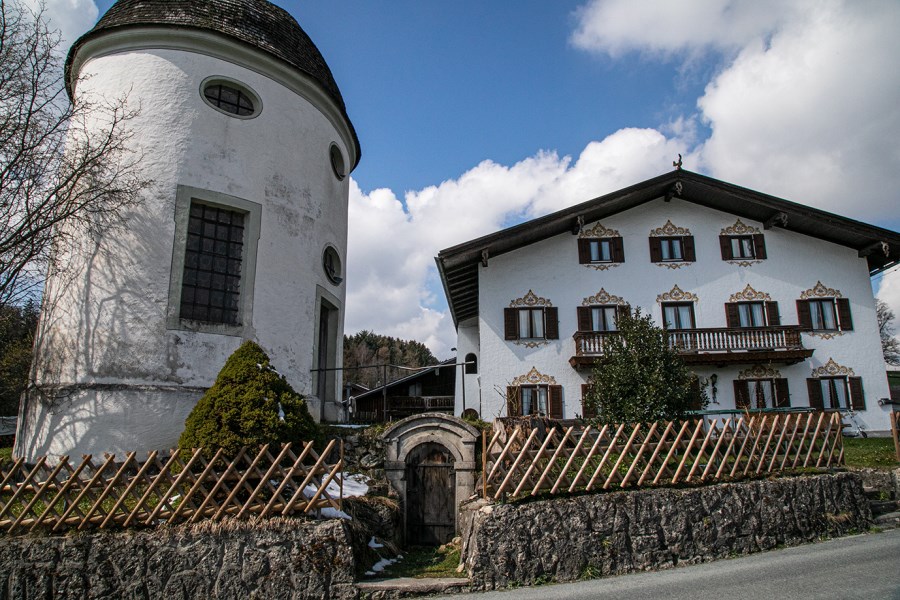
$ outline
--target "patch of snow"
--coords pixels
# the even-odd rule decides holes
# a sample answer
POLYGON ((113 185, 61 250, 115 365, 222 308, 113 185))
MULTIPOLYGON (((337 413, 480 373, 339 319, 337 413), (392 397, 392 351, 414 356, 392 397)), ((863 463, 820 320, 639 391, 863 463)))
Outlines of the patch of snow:
POLYGON ((325 507, 320 510, 320 515, 324 518, 337 518, 349 520, 352 520, 352 517, 343 511, 335 509, 331 507, 325 507))
POLYGON ((371 539, 368 543, 368 547, 372 548, 373 549, 382 548, 385 546, 384 545, 377 542, 374 536, 373 535, 371 539))
POLYGON ((400 558, 400 557, 393 559, 383 559, 379 560, 376 564, 371 567, 371 571, 378 573, 382 572, 385 568, 397 562, 400 558))
POLYGON ((285 421, 285 413, 283 409, 282 405, 279 400, 278 405, 278 417, 280 421, 285 421))

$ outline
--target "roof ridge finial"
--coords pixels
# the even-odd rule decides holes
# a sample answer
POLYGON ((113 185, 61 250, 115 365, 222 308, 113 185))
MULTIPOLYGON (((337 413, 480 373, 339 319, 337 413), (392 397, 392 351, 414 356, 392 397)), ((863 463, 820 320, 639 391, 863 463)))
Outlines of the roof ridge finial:
POLYGON ((682 168, 682 156, 679 152, 678 156, 678 160, 672 163, 676 170, 681 170, 682 168))

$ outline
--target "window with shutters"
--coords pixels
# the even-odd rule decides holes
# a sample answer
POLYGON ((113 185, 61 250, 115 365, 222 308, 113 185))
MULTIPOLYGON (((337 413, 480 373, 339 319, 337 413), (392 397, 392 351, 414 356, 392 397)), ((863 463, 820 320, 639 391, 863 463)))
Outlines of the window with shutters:
POLYGON ((756 328, 779 325, 780 321, 776 302, 766 301, 750 301, 746 302, 734 302, 726 303, 726 320, 728 328, 756 328))
POLYGON ((826 287, 819 281, 816 286, 801 293, 801 297, 797 302, 798 322, 801 329, 815 333, 822 332, 828 337, 832 335, 839 335, 843 332, 853 330, 853 323, 850 304, 848 298, 843 298, 839 290, 826 287))
POLYGON ((665 226, 651 230, 649 241, 651 262, 663 264, 675 263, 671 268, 678 268, 674 265, 696 261, 696 256, 693 237, 688 229, 676 226, 668 220, 665 226))
POLYGON ((505 340, 518 341, 530 346, 538 345, 548 340, 559 339, 558 324, 558 309, 552 306, 549 300, 538 297, 530 290, 524 297, 512 301, 509 307, 504 309, 504 318, 505 340))
POLYGON ((583 306, 577 308, 578 325, 579 331, 588 332, 598 332, 617 331, 617 326, 616 322, 618 314, 622 307, 615 305, 602 305, 600 306, 583 306))
POLYGON ((251 319, 256 250, 259 233, 261 207, 256 203, 210 191, 179 185, 176 198, 176 231, 169 291, 168 328, 234 335, 239 335, 251 319))
POLYGON ((604 270, 618 263, 624 262, 624 251, 623 240, 617 230, 609 229, 598 223, 594 227, 580 232, 578 242, 579 264, 591 265, 600 270, 604 270))
POLYGON ((691 329, 695 328, 694 313, 694 307, 692 302, 663 302, 661 305, 662 309, 664 328, 675 330, 682 329, 691 329))
POLYGON ((813 370, 811 378, 807 379, 810 407, 821 410, 839 409, 866 410, 864 391, 861 378, 854 375, 854 369, 837 364, 831 357, 827 363, 813 370))
POLYGON ((789 407, 790 403, 787 378, 763 378, 761 379, 751 379, 735 380, 735 408, 742 409, 763 410, 767 409, 789 407))
POLYGON ((720 243, 722 259, 728 261, 733 261, 742 266, 747 266, 767 257, 764 236, 758 228, 746 225, 738 219, 735 224, 721 230, 720 243))
POLYGON ((507 408, 508 416, 520 416, 531 415, 546 416, 550 418, 559 419, 563 418, 562 397, 562 386, 554 384, 530 384, 526 383, 507 387, 507 408))

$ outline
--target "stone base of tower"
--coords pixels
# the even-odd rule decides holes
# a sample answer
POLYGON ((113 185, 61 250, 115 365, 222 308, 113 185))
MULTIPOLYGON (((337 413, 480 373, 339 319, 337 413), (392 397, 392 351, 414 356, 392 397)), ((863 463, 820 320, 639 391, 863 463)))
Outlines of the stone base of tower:
POLYGON ((134 451, 141 455, 152 450, 167 450, 177 446, 186 418, 206 389, 169 386, 83 384, 55 388, 53 395, 33 389, 26 393, 21 409, 13 455, 34 463, 40 456, 80 458, 85 453, 101 458, 106 452, 123 458, 129 452, 134 451))

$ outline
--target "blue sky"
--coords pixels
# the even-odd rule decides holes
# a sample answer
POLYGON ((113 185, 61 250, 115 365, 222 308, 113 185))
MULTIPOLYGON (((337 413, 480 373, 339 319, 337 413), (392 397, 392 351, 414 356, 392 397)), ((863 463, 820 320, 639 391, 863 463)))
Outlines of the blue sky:
MULTIPOLYGON (((424 341, 443 359, 456 341, 432 258, 439 250, 514 223, 596 197, 667 171, 678 152, 684 154, 685 167, 717 178, 889 228, 900 229, 900 95, 900 3, 875 0, 645 0, 577 0, 500 2, 338 1, 276 2, 293 14, 322 51, 336 78, 361 141, 364 157, 351 178, 346 331, 364 329, 424 341)), ((88 29, 112 0, 48 0, 48 10, 70 39, 88 29)), ((877 282, 879 293, 900 315, 900 275, 895 271, 877 282)))

